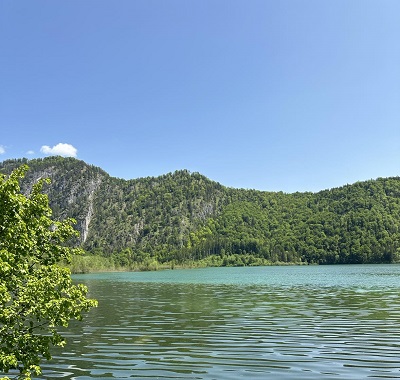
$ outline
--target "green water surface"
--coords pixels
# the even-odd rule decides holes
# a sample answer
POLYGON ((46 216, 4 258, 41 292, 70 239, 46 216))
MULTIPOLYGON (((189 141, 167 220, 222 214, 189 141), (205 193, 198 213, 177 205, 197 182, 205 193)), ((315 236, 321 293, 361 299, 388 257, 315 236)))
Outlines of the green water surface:
POLYGON ((89 286, 90 296, 99 299, 99 307, 91 311, 83 322, 73 323, 66 332, 68 343, 63 349, 55 349, 53 360, 45 363, 42 379, 189 379, 361 379, 400 378, 400 265, 350 265, 346 266, 303 266, 269 267, 215 268, 153 272, 76 275, 75 280, 89 286))

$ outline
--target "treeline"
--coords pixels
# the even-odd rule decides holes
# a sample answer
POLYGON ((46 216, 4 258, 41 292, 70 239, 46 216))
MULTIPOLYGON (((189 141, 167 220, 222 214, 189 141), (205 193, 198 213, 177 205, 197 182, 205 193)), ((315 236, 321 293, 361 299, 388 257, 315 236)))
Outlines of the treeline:
POLYGON ((390 263, 399 261, 400 255, 400 178, 387 178, 362 182, 316 193, 299 193, 291 194, 260 192, 230 189, 226 197, 227 203, 218 215, 211 217, 198 229, 188 234, 184 246, 171 245, 157 246, 144 252, 140 250, 127 251, 120 253, 126 262, 145 262, 150 256, 160 263, 173 262, 180 263, 206 260, 212 265, 256 265, 274 263, 351 264, 360 263, 390 263))
POLYGON ((81 234, 80 240, 72 243, 82 246, 92 258, 78 260, 85 271, 97 266, 117 270, 121 268, 148 270, 163 267, 221 265, 264 265, 272 263, 314 263, 318 264, 355 263, 390 263, 399 261, 400 251, 400 178, 381 178, 314 193, 295 193, 291 194, 227 188, 199 174, 183 170, 157 177, 140 178, 128 181, 111 177, 101 169, 72 158, 51 157, 39 160, 8 160, 0 164, 0 171, 7 172, 26 162, 31 168, 22 187, 27 190, 40 178, 50 177, 52 182, 46 189, 55 218, 74 217, 77 221, 77 227, 81 234))
MULTIPOLYGON (((228 205, 217 218, 208 220, 206 225, 191 236, 190 250, 195 257, 210 253, 218 255, 235 254, 249 254, 271 261, 315 263, 322 264, 373 263, 389 263, 398 261, 400 254, 400 178, 387 178, 357 183, 339 188, 320 192, 316 194, 306 193, 286 194, 260 193, 248 200, 239 200, 228 205)), ((246 194, 238 194, 239 198, 246 198, 246 194)))

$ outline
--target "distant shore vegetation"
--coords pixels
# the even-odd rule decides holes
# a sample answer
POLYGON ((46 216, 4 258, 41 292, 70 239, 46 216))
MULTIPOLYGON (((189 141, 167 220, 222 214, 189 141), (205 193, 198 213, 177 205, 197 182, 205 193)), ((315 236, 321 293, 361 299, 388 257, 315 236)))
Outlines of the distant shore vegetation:
POLYGON ((37 160, 7 160, 0 164, 0 172, 8 173, 22 164, 28 164, 30 168, 21 185, 23 191, 28 192, 39 178, 50 178, 51 184, 44 189, 49 198, 54 220, 72 218, 77 221, 76 227, 81 236, 70 243, 83 249, 87 254, 74 260, 71 267, 74 272, 113 270, 153 270, 164 268, 198 266, 226 266, 290 264, 340 264, 395 263, 400 260, 400 177, 372 179, 314 193, 306 192, 288 193, 228 188, 198 173, 180 170, 157 177, 150 177, 128 180, 113 178, 101 169, 72 158, 51 157, 37 160))

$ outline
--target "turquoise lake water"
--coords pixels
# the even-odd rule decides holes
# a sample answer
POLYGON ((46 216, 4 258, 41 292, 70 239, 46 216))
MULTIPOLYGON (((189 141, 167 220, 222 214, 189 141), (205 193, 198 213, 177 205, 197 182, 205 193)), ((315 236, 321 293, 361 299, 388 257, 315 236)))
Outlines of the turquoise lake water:
POLYGON ((82 322, 73 323, 65 333, 68 343, 66 347, 54 350, 53 360, 44 364, 42 379, 219 379, 400 379, 400 265, 350 265, 346 266, 302 266, 268 267, 213 268, 151 272, 95 274, 73 276, 77 281, 88 285, 91 296, 99 300, 99 307, 91 311, 82 322))

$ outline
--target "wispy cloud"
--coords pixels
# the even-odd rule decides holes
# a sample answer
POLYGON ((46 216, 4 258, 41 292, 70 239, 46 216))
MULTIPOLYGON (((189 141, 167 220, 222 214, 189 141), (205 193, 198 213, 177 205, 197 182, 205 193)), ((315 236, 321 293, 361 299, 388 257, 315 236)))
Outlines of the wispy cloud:
POLYGON ((60 143, 52 147, 45 145, 41 147, 40 151, 45 154, 48 155, 58 155, 66 157, 76 157, 77 155, 77 150, 73 145, 64 143, 60 143))
POLYGON ((31 155, 32 155, 36 153, 32 150, 30 150, 26 152, 26 154, 31 155))
POLYGON ((6 150, 5 150, 4 146, 0 145, 0 154, 5 154, 6 150))

